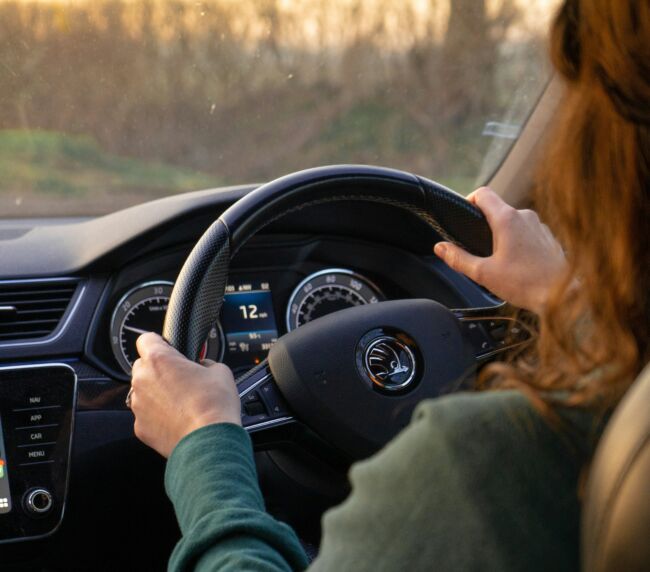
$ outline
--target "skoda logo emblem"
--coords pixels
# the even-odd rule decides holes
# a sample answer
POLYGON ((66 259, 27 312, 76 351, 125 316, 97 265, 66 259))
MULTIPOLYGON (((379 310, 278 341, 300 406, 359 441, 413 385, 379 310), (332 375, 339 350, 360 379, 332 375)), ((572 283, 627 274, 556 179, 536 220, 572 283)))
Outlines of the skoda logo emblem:
POLYGON ((395 391, 404 389, 414 380, 416 371, 416 361, 413 353, 408 346, 393 336, 382 336, 374 340, 367 346, 364 356, 364 367, 371 381, 382 389, 389 391, 395 391))

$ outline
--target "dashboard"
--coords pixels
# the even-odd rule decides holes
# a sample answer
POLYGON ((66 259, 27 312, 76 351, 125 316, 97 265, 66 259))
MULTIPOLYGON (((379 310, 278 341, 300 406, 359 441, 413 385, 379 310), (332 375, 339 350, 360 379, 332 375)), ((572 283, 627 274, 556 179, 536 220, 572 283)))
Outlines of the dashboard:
MULTIPOLYGON (((393 246, 378 244, 371 241, 331 236, 262 235, 252 239, 233 260, 219 321, 212 326, 202 350, 201 358, 225 362, 238 376, 264 360, 271 346, 280 336, 322 316, 345 308, 387 300, 414 297, 432 298, 451 307, 462 307, 466 303, 447 279, 448 270, 432 255, 420 256, 393 246)), ((116 380, 128 381, 132 364, 137 357, 136 340, 144 331, 162 332, 165 314, 174 282, 191 247, 190 245, 155 253, 122 268, 111 276, 96 311, 86 346, 86 360, 116 380)))
MULTIPOLYGON (((132 363, 137 357, 134 340, 144 331, 161 331, 174 283, 195 242, 220 212, 251 190, 251 186, 179 195, 95 219, 36 221, 0 221, 0 307, 17 292, 41 293, 46 287, 67 300, 53 331, 40 337, 10 339, 11 319, 0 323, 0 540, 43 536, 40 552, 14 545, 3 549, 2 556, 23 564, 31 559, 60 563, 59 570, 75 569, 67 556, 73 552, 81 569, 100 569, 96 562, 104 558, 108 570, 132 566, 127 554, 159 554, 161 569, 178 534, 171 509, 163 495, 163 461, 134 438, 132 413, 124 407, 132 363), (51 415, 48 406, 60 412, 39 430, 39 420, 51 415), (115 552, 107 538, 118 539, 123 549, 115 552)), ((219 322, 210 329, 202 352, 205 359, 222 360, 240 375, 261 362, 276 339, 312 320, 344 308, 406 298, 430 298, 452 308, 488 306, 496 302, 475 284, 446 267, 432 253, 432 229, 407 214, 400 218, 384 204, 321 204, 279 219, 250 240, 233 259, 219 322)), ((338 463, 319 441, 291 426, 262 442, 253 435, 259 474, 269 508, 301 530, 302 537, 316 537, 321 511, 341 499, 346 487, 344 462, 335 473, 329 467, 338 463)))
MULTIPOLYGON (((347 308, 382 301, 384 297, 379 288, 366 277, 349 269, 327 268, 311 273, 298 283, 288 297, 282 290, 275 291, 282 313, 277 317, 273 286, 277 281, 272 272, 232 276, 226 287, 220 320, 210 329, 199 358, 225 362, 236 372, 252 368, 262 362, 281 332, 288 332, 324 315, 347 308)), ((165 315, 173 287, 173 282, 160 280, 140 283, 121 296, 112 314, 110 332, 113 355, 125 374, 130 374, 132 365, 137 356, 136 339, 142 334, 148 332, 162 333, 165 315)))

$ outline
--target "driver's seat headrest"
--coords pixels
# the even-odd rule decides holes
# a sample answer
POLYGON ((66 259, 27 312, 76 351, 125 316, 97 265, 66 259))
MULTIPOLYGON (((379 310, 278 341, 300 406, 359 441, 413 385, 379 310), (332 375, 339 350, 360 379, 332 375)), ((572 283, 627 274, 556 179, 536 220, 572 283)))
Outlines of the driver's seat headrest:
POLYGON ((585 501, 582 516, 582 568, 584 572, 650 571, 650 365, 648 365, 628 391, 609 421, 595 455, 587 485, 585 501))

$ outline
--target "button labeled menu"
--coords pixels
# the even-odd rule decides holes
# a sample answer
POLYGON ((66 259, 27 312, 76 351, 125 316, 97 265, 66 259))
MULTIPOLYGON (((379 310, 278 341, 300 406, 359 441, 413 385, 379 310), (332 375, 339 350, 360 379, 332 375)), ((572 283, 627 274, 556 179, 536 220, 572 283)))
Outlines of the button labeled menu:
POLYGON ((53 461, 54 445, 41 445, 43 446, 27 447, 18 447, 16 452, 18 459, 18 463, 21 465, 53 461))

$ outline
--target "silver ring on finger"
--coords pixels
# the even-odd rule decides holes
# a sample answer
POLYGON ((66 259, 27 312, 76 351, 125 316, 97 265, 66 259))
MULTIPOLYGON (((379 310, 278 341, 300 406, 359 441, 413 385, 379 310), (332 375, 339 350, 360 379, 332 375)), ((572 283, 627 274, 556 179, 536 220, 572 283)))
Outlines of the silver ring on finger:
POLYGON ((133 391, 133 387, 131 387, 127 395, 125 400, 125 404, 127 408, 131 409, 131 403, 133 391))

